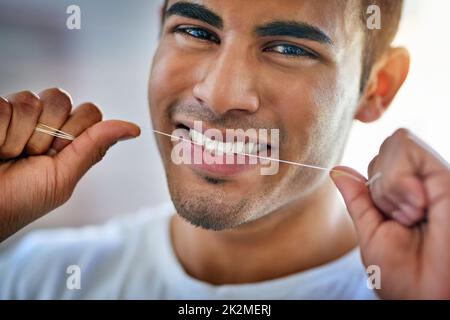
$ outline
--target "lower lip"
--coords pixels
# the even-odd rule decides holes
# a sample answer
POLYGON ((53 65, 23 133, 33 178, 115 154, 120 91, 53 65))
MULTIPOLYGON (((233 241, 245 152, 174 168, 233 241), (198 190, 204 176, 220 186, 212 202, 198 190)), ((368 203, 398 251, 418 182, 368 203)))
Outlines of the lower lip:
POLYGON ((180 142, 188 144, 191 151, 191 166, 193 169, 202 173, 217 177, 231 177, 251 170, 258 166, 254 158, 251 160, 249 156, 238 155, 234 154, 232 156, 224 154, 220 156, 216 155, 212 155, 201 146, 185 141, 180 142), (194 155, 201 159, 200 164, 195 164, 194 160, 197 160, 194 155), (228 164, 227 165, 227 159, 228 157, 228 164))

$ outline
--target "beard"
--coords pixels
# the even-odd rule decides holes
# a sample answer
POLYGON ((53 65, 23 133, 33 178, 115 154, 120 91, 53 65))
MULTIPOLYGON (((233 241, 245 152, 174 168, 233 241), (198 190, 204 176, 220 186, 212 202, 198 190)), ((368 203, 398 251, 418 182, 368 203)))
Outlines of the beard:
POLYGON ((169 183, 169 188, 172 201, 179 215, 185 220, 194 226, 213 231, 220 231, 235 228, 244 223, 252 216, 251 203, 248 199, 243 199, 231 202, 227 200, 224 192, 213 192, 206 194, 201 194, 192 190, 184 190, 179 186, 174 186, 169 183))
POLYGON ((238 199, 230 199, 229 194, 225 191, 219 189, 222 182, 212 179, 205 178, 205 182, 211 186, 211 189, 205 192, 204 185, 200 190, 196 190, 192 185, 186 185, 170 179, 170 175, 168 175, 168 185, 172 201, 177 211, 177 214, 192 225, 206 230, 217 231, 222 231, 236 228, 259 218, 276 209, 272 207, 277 201, 271 201, 270 191, 272 188, 268 186, 257 193, 250 191, 238 199))
POLYGON ((281 208, 293 201, 305 197, 318 187, 325 178, 327 174, 318 174, 303 168, 290 168, 290 172, 280 180, 267 180, 259 183, 236 196, 236 192, 230 193, 228 182, 204 176, 201 183, 180 179, 176 169, 167 162, 165 162, 166 175, 170 196, 178 215, 193 226, 212 231, 221 231, 234 229, 274 213, 281 208))

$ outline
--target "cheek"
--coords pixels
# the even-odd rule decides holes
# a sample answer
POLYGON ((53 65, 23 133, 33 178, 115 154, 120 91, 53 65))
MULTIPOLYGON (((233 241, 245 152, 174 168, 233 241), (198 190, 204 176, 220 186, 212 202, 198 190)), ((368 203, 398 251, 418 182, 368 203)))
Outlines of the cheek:
POLYGON ((277 113, 285 127, 289 145, 297 152, 299 147, 302 149, 301 154, 305 154, 314 150, 316 145, 320 145, 322 141, 329 139, 329 124, 334 122, 335 115, 334 110, 336 103, 336 93, 335 76, 323 70, 319 70, 315 68, 315 70, 307 71, 294 75, 279 77, 277 78, 282 80, 272 81, 266 96, 273 109, 277 113))
POLYGON ((177 98, 182 96, 183 92, 188 92, 194 82, 194 78, 195 70, 192 69, 192 60, 187 56, 175 53, 174 50, 167 50, 162 44, 154 56, 149 83, 149 98, 151 110, 152 113, 162 111, 161 108, 164 109, 175 103, 177 98))

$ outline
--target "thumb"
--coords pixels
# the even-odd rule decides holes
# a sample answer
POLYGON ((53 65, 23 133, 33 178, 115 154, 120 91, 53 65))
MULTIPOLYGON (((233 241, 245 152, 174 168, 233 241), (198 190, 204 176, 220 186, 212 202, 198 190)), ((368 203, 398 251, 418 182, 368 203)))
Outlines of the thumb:
POLYGON ((382 214, 375 206, 371 198, 369 190, 365 183, 366 179, 356 171, 350 168, 340 166, 334 168, 330 175, 343 197, 344 201, 356 227, 361 246, 364 246, 369 242, 376 230, 383 221, 384 219, 382 214))
POLYGON ((86 130, 70 144, 56 155, 55 159, 58 170, 58 178, 62 180, 64 185, 68 184, 72 188, 91 167, 102 159, 110 147, 119 141, 134 138, 140 135, 140 128, 132 123, 114 120, 100 122, 91 127, 86 130))

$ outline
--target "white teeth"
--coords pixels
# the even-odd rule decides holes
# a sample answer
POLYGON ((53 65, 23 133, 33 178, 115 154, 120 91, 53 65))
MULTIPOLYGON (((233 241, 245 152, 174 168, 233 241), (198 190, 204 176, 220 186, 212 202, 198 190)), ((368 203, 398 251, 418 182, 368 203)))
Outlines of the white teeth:
POLYGON ((204 142, 203 144, 206 150, 210 151, 214 151, 216 148, 216 142, 213 140, 206 137, 203 138, 204 142))
POLYGON ((253 151, 256 144, 251 142, 245 144, 244 152, 249 154, 253 154, 253 151))
POLYGON ((215 141, 200 133, 192 129, 189 132, 189 136, 193 143, 195 144, 204 146, 205 149, 212 153, 216 155, 222 156, 224 154, 230 155, 235 154, 243 154, 241 153, 256 155, 260 152, 267 149, 267 145, 263 144, 259 144, 251 142, 246 143, 242 142, 225 142, 215 141))
POLYGON ((257 152, 261 152, 260 153, 264 151, 267 151, 268 147, 266 144, 259 144, 257 147, 258 151, 257 149, 257 152))
POLYGON ((196 144, 203 145, 203 135, 200 133, 196 131, 192 130, 190 130, 190 136, 192 141, 196 144))
POLYGON ((226 144, 222 142, 217 142, 215 153, 216 155, 221 156, 225 153, 226 153, 225 146, 226 144))
POLYGON ((225 153, 228 154, 233 154, 234 143, 232 142, 228 142, 226 143, 225 144, 225 153))
POLYGON ((245 152, 244 147, 245 149, 245 145, 244 142, 237 142, 233 144, 233 152, 236 153, 243 153, 245 152))

